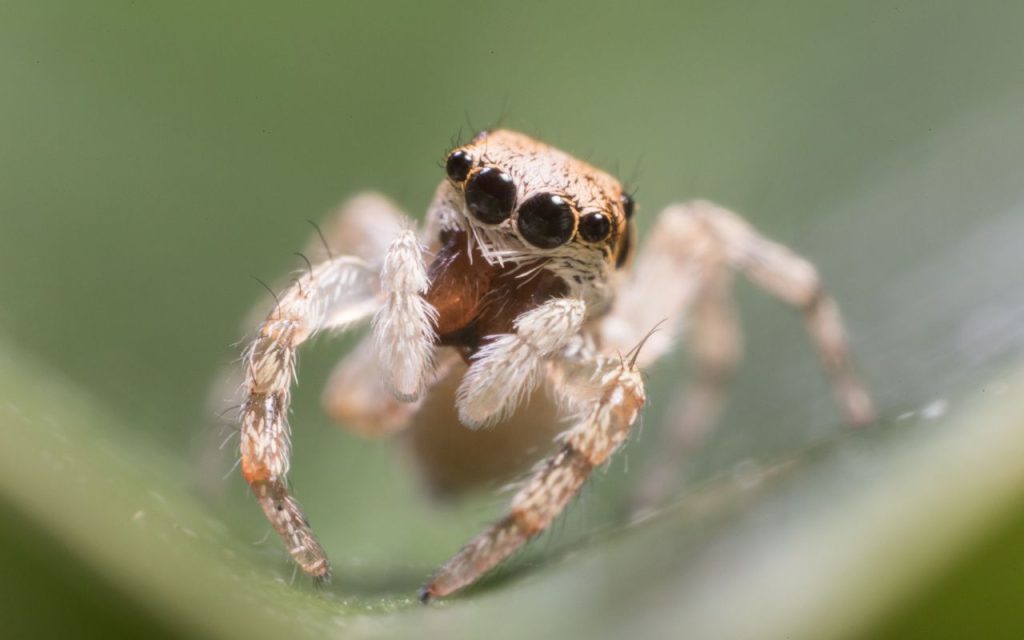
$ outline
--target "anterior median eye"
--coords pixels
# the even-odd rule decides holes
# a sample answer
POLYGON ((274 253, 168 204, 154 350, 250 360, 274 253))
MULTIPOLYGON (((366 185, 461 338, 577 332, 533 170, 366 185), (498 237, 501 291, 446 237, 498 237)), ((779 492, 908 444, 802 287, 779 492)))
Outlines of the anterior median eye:
POLYGON ((608 236, 611 230, 611 223, 609 217, 605 214, 601 212, 592 212, 581 217, 579 225, 579 235, 585 241, 594 243, 604 241, 608 236))
POLYGON ((475 217, 486 224, 498 224, 509 218, 515 205, 516 193, 515 185, 509 175, 497 169, 489 167, 477 172, 468 182, 465 195, 468 207, 475 217))
POLYGON ((563 245, 573 236, 575 224, 575 216, 568 202, 562 197, 552 194, 540 194, 530 198, 520 206, 517 218, 517 228, 525 240, 538 248, 549 249, 563 245))

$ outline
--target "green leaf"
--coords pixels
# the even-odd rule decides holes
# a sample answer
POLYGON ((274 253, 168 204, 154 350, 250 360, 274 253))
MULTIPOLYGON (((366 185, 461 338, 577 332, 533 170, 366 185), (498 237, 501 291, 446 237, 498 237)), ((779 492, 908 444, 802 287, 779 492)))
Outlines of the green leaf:
POLYGON ((304 12, 261 3, 149 5, 119 1, 4 3, 0 12, 0 417, 0 618, 12 635, 240 637, 595 637, 840 638, 878 634, 964 637, 985 628, 1018 638, 1024 630, 1013 606, 994 607, 995 594, 1020 592, 998 558, 1019 558, 1024 440, 1024 209, 1020 8, 1010 3, 982 3, 965 12, 957 3, 598 3, 583 10, 572 3, 356 5, 328 1, 304 12), (454 506, 427 499, 399 446, 358 440, 331 427, 317 408, 318 386, 352 341, 322 339, 304 351, 294 411, 294 487, 337 568, 334 585, 317 591, 291 565, 232 466, 233 441, 219 458, 206 389, 218 371, 238 357, 239 319, 265 293, 249 276, 271 280, 295 266, 308 226, 342 197, 373 185, 421 213, 442 173, 434 164, 468 110, 480 126, 496 118, 507 98, 510 124, 629 176, 639 164, 638 219, 643 230, 669 202, 704 195, 738 210, 768 234, 812 259, 844 310, 858 364, 876 393, 883 420, 872 429, 854 432, 841 426, 796 315, 742 283, 738 288, 748 351, 720 428, 690 461, 672 505, 637 523, 623 518, 624 498, 673 420, 671 400, 686 386, 682 354, 648 372, 649 400, 639 432, 554 529, 494 575, 457 598, 422 608, 413 596, 423 578, 501 510, 504 496, 486 493, 454 506))

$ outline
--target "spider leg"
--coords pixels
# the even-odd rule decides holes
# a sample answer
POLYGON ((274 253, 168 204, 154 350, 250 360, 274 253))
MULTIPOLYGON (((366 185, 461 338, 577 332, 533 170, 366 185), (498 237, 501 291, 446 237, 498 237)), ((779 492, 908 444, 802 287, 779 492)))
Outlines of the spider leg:
POLYGON ((645 400, 643 384, 635 363, 621 359, 595 362, 597 373, 591 394, 596 400, 592 405, 560 439, 562 444, 554 455, 545 460, 515 495, 506 515, 471 541, 437 571, 420 590, 420 599, 425 602, 434 597, 444 597, 472 583, 547 528, 562 512, 577 493, 595 468, 604 463, 626 438, 645 400))
POLYGON ((305 251, 314 261, 328 259, 334 255, 347 254, 361 258, 379 271, 390 242, 405 228, 409 226, 409 220, 393 201, 378 193, 368 192, 359 194, 345 200, 326 218, 320 228, 325 236, 323 241, 317 232, 311 239, 305 251))
POLYGON ((295 374, 296 348, 318 331, 345 326, 367 318, 377 299, 375 272, 362 260, 348 255, 329 260, 309 270, 279 297, 278 303, 262 324, 244 356, 243 400, 240 417, 240 445, 242 474, 251 487, 268 519, 282 538, 295 561, 305 572, 320 580, 329 580, 330 568, 326 555, 314 536, 298 504, 288 492, 286 480, 290 453, 290 430, 287 420, 290 398, 290 383, 295 374), (362 315, 339 311, 353 308, 363 309, 362 315))
POLYGON ((580 300, 565 298, 554 298, 519 316, 514 323, 515 333, 494 336, 478 350, 457 392, 457 403, 460 419, 465 425, 476 428, 497 422, 509 416, 521 402, 538 384, 544 360, 562 349, 570 339, 580 331, 585 313, 585 304, 580 300))
POLYGON ((849 353, 846 334, 837 303, 825 290, 816 268, 808 261, 787 248, 760 235, 746 222, 736 214, 712 203, 697 201, 669 211, 664 215, 690 215, 699 217, 723 248, 730 263, 766 291, 797 308, 802 314, 812 343, 817 350, 824 369, 831 382, 835 399, 847 421, 856 426, 874 421, 874 409, 870 394, 855 372, 849 353))
POLYGON ((743 342, 734 300, 731 294, 732 273, 721 266, 709 272, 693 303, 689 325, 686 329, 688 349, 693 361, 692 376, 686 393, 676 395, 670 402, 664 441, 646 467, 632 499, 634 509, 639 510, 662 502, 676 484, 680 463, 702 444, 718 421, 725 403, 728 385, 742 356, 743 342))
MULTIPOLYGON (((631 339, 651 321, 651 314, 664 314, 678 324, 681 318, 689 319, 689 340, 695 361, 695 379, 689 394, 678 401, 669 414, 675 418, 667 440, 649 474, 639 485, 638 506, 647 506, 663 497, 675 481, 679 459, 701 442, 717 420, 725 399, 725 389, 742 352, 742 342, 731 292, 731 270, 738 270, 771 294, 796 307, 802 313, 811 341, 818 353, 840 409, 847 422, 857 425, 873 421, 874 412, 868 391, 854 371, 838 306, 824 290, 815 266, 783 246, 765 238, 737 215, 712 203, 698 201, 669 207, 658 219, 631 279, 602 328, 607 345, 615 346, 631 339), (669 278, 676 280, 680 293, 665 295, 662 283, 669 278)), ((648 349, 642 366, 647 366, 671 347, 671 336, 667 336, 648 349)))
MULTIPOLYGON (((296 254, 305 263, 294 276, 307 277, 314 266, 337 255, 350 255, 364 260, 374 272, 379 271, 390 240, 410 223, 393 202, 377 193, 362 193, 344 201, 317 225, 305 247, 296 254)), ((225 470, 233 464, 226 456, 221 445, 229 435, 237 432, 236 414, 242 403, 243 371, 233 360, 218 371, 210 387, 208 398, 209 415, 216 416, 215 422, 197 434, 194 444, 197 472, 194 476, 206 495, 216 496, 223 492, 225 470)), ((375 376, 359 375, 346 386, 351 412, 360 414, 366 421, 387 420, 387 413, 374 415, 380 395, 395 405, 399 404, 388 392, 376 393, 382 386, 375 376), (372 400, 372 406, 355 406, 351 404, 364 399, 372 400)), ((331 326, 343 326, 350 320, 355 323, 380 305, 375 296, 353 296, 348 304, 340 304, 332 310, 334 314, 326 323, 331 326)), ((261 323, 268 315, 275 300, 265 294, 246 316, 243 325, 247 331, 261 323)), ((338 404, 338 400, 325 396, 324 404, 332 408, 338 404)), ((283 280, 272 285, 276 291, 286 286, 283 280)), ((347 426, 353 423, 338 419, 347 426)))
MULTIPOLYGON (((375 337, 371 335, 363 338, 357 347, 345 356, 334 368, 322 394, 321 403, 330 417, 349 431, 363 437, 385 437, 396 433, 409 426, 414 415, 418 413, 423 404, 424 396, 412 402, 399 400, 385 384, 380 375, 367 374, 378 367, 378 357, 375 346, 375 337)), ((427 385, 431 389, 451 371, 453 367, 462 360, 457 350, 442 347, 438 351, 437 364, 427 385)))

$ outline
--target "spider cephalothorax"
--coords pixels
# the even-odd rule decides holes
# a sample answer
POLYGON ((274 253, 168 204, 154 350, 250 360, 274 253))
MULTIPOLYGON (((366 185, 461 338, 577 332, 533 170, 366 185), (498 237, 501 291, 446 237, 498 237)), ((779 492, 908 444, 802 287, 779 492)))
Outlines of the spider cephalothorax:
POLYGON ((473 141, 452 151, 444 162, 448 179, 440 185, 429 218, 437 222, 436 254, 428 270, 430 286, 424 297, 437 312, 436 325, 439 345, 459 347, 469 359, 485 337, 511 333, 516 317, 552 298, 569 297, 584 300, 590 315, 602 312, 611 303, 612 291, 608 284, 609 271, 624 262, 633 208, 632 201, 613 177, 564 153, 515 132, 501 130, 479 134, 473 141))
POLYGON ((657 500, 671 484, 671 469, 690 442, 710 428, 720 408, 725 384, 739 357, 740 340, 730 288, 736 270, 801 311, 846 419, 857 424, 872 419, 870 397, 851 370, 838 308, 822 288, 813 265, 762 236, 735 214, 705 201, 667 207, 634 260, 633 202, 615 178, 565 153, 519 133, 501 130, 481 134, 446 155, 444 178, 430 207, 422 236, 383 197, 363 196, 342 209, 330 234, 334 250, 344 252, 306 270, 279 299, 246 352, 241 419, 241 468, 263 509, 301 569, 320 580, 330 577, 328 559, 286 486, 289 455, 288 407, 297 347, 318 330, 348 328, 372 318, 372 334, 338 367, 325 394, 326 407, 339 421, 363 433, 391 433, 408 425, 428 392, 453 371, 461 374, 453 400, 462 424, 476 428, 507 419, 538 386, 545 384, 571 425, 559 438, 551 455, 520 488, 505 516, 460 550, 423 588, 422 599, 447 595, 471 583, 551 524, 588 478, 623 443, 646 399, 640 372, 671 349, 685 326, 697 372, 662 455, 641 487, 641 500, 657 500), (661 322, 663 331, 651 336, 650 329, 661 322))
POLYGON ((518 133, 500 130, 479 135, 471 142, 451 152, 446 161, 447 180, 439 189, 437 216, 442 229, 469 230, 475 239, 489 240, 481 251, 492 261, 530 260, 538 256, 575 258, 581 262, 580 269, 593 270, 600 261, 614 266, 632 215, 632 201, 615 178, 565 153, 518 133))

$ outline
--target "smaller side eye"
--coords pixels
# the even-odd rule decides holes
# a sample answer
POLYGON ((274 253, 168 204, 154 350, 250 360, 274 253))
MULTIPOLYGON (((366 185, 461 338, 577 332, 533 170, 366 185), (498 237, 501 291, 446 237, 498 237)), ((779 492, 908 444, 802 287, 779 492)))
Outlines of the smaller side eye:
POLYGON ((582 239, 588 242, 596 243, 606 240, 611 230, 611 223, 609 217, 602 212, 593 212, 582 216, 579 223, 579 234, 582 239))
POLYGON ((456 182, 461 182, 466 179, 473 164, 473 157, 467 152, 463 150, 456 150, 449 155, 445 163, 446 172, 449 178, 456 182))
POLYGON ((623 193, 620 198, 621 203, 627 220, 632 218, 634 211, 635 207, 635 203, 633 199, 629 194, 623 193))
POLYGON ((514 207, 516 198, 516 189, 511 177, 499 169, 488 167, 477 171, 467 183, 465 191, 465 196, 468 207, 475 217, 482 222, 489 224, 498 224, 509 218, 514 207))

